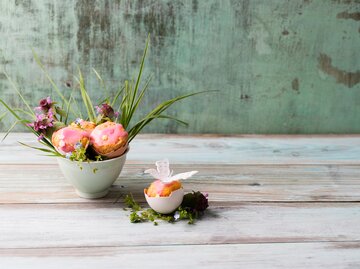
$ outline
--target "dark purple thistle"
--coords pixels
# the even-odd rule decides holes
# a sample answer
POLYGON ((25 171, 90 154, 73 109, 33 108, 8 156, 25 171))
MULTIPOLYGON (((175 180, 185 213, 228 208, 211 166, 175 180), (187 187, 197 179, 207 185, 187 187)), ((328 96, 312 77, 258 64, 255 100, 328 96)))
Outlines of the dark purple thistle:
POLYGON ((50 97, 46 97, 48 98, 41 99, 39 103, 39 107, 34 108, 38 111, 47 112, 48 112, 51 107, 52 107, 53 103, 50 97))
POLYGON ((182 206, 196 212, 200 213, 204 211, 208 208, 208 201, 207 194, 205 194, 205 195, 198 191, 196 192, 189 193, 184 195, 184 200, 183 198, 182 206))
POLYGON ((98 115, 100 115, 104 117, 110 118, 111 119, 118 116, 119 114, 118 112, 114 112, 114 110, 109 104, 105 103, 95 107, 98 115))

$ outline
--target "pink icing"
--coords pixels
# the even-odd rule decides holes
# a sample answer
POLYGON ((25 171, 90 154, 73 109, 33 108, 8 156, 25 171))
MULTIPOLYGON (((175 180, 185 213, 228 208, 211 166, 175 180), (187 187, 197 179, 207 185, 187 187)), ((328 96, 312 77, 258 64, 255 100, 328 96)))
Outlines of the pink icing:
POLYGON ((156 190, 157 195, 158 194, 162 194, 161 193, 164 188, 165 187, 169 185, 172 185, 170 184, 166 184, 161 181, 161 180, 157 180, 152 183, 156 190))
POLYGON ((84 137, 88 137, 88 133, 87 132, 83 130, 70 127, 65 127, 56 132, 56 136, 60 139, 58 150, 64 153, 66 153, 71 152, 75 150, 75 144, 81 141, 84 137))
MULTIPOLYGON (((104 128, 103 124, 101 124, 102 125, 99 125, 94 129, 90 135, 91 143, 95 145, 96 146, 113 145, 118 143, 119 142, 119 138, 123 138, 127 137, 128 133, 125 130, 121 124, 111 124, 104 128)), ((109 123, 104 123, 104 124, 108 124, 109 123)))
POLYGON ((81 120, 80 123, 81 128, 83 128, 88 134, 89 135, 90 135, 93 129, 89 128, 90 125, 91 127, 92 122, 87 121, 83 120, 81 120))

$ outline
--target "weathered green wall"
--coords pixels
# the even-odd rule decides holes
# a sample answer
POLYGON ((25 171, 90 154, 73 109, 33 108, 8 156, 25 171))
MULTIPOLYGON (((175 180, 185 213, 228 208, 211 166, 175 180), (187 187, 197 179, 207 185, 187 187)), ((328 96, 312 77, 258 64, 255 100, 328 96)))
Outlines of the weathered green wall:
MULTIPOLYGON (((35 104, 37 100, 51 92, 51 87, 33 60, 31 47, 40 55, 49 72, 66 93, 70 91, 64 86, 66 81, 72 81, 78 64, 86 74, 91 74, 91 67, 96 68, 106 79, 109 85, 116 85, 135 74, 147 34, 151 33, 151 47, 145 74, 155 74, 151 89, 152 95, 144 102, 143 111, 147 110, 161 99, 198 90, 219 90, 219 92, 196 97, 176 106, 171 113, 192 123, 188 129, 166 121, 159 122, 146 130, 150 132, 213 133, 359 133, 360 127, 360 1, 342 0, 241 0, 188 0, 184 1, 98 0, 5 0, 0 2, 0 67, 5 70, 21 85, 26 96, 35 104)), ((10 88, 7 79, 0 74, 0 96, 15 106, 19 101, 10 88)), ((88 75, 91 92, 96 97, 99 92, 95 77, 88 75)), ((3 122, 0 128, 5 131, 3 122)))

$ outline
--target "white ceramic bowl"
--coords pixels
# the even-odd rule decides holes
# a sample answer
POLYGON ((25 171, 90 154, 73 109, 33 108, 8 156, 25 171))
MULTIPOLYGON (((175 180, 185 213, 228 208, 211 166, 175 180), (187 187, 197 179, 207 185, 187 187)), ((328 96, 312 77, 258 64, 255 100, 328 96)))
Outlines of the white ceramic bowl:
POLYGON ((57 158, 60 168, 65 177, 74 187, 78 195, 83 198, 94 199, 106 196, 109 191, 110 186, 116 181, 125 163, 127 151, 122 155, 113 159, 95 162, 83 162, 81 163, 64 158, 57 158))
POLYGON ((144 194, 147 202, 152 209, 159 213, 166 214, 173 212, 176 208, 180 206, 183 200, 184 195, 184 191, 183 188, 181 188, 177 190, 172 192, 169 197, 149 197, 144 190, 144 194))

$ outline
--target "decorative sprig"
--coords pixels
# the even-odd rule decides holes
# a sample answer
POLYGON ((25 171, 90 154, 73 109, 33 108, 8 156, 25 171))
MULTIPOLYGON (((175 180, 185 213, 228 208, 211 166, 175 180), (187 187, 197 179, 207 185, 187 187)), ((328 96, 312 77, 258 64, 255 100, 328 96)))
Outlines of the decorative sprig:
POLYGON ((194 224, 196 219, 199 219, 204 213, 208 206, 207 196, 198 191, 197 192, 193 192, 185 195, 182 204, 173 212, 169 214, 162 214, 157 212, 150 208, 148 209, 144 209, 136 202, 131 194, 125 195, 124 201, 128 208, 132 209, 129 218, 131 223, 139 223, 151 221, 154 225, 158 225, 158 220, 162 220, 171 223, 181 220, 187 220, 189 224, 194 224))

